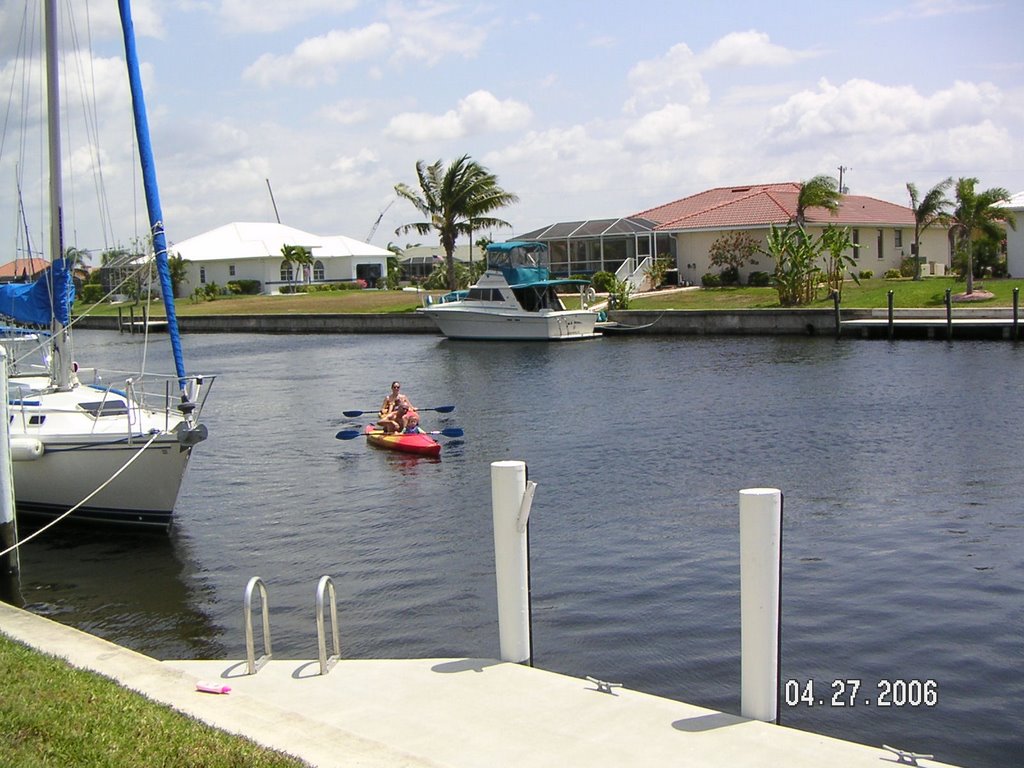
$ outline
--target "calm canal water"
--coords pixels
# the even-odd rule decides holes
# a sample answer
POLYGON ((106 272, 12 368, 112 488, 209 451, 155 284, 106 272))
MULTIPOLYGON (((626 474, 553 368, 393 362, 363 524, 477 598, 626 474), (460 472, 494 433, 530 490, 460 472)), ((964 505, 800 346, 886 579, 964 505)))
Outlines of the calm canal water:
MULTIPOLYGON (((796 338, 610 338, 566 345, 453 342, 430 336, 321 336, 195 335, 184 339, 190 371, 219 374, 205 415, 211 438, 197 449, 170 537, 115 537, 56 530, 26 548, 22 556, 22 590, 29 609, 159 658, 244 657, 242 597, 247 579, 257 574, 268 584, 275 657, 315 659, 314 591, 320 575, 331 574, 337 588, 344 656, 363 658, 497 656, 498 645, 490 513, 489 464, 500 459, 525 459, 538 486, 531 523, 535 663, 542 668, 623 683, 632 688, 738 714, 740 703, 738 491, 750 487, 776 486, 785 492, 782 678, 802 693, 810 679, 825 706, 782 706, 783 724, 875 745, 888 744, 970 766, 1018 765, 1024 749, 1019 713, 1024 696, 1024 577, 1023 346, 1000 342, 889 342, 796 338), (361 424, 340 412, 376 407, 394 377, 418 406, 457 405, 451 415, 423 414, 426 427, 464 427, 466 438, 448 442, 440 461, 406 458, 333 437, 339 429, 361 424), (893 681, 894 704, 934 680, 936 705, 884 706, 881 681, 893 681), (857 706, 829 706, 834 681, 860 681, 857 706)), ((142 357, 139 337, 84 331, 75 336, 78 360, 130 369, 142 357)))

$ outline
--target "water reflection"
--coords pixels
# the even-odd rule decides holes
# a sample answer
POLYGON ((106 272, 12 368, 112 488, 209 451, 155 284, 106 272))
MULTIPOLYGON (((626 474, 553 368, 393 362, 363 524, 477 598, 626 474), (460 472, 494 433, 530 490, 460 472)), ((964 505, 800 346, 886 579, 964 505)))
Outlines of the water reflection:
POLYGON ((210 598, 189 567, 186 547, 177 534, 110 534, 78 526, 50 530, 23 546, 21 554, 23 595, 26 609, 158 658, 219 657, 225 650, 217 640, 218 630, 199 609, 210 598))

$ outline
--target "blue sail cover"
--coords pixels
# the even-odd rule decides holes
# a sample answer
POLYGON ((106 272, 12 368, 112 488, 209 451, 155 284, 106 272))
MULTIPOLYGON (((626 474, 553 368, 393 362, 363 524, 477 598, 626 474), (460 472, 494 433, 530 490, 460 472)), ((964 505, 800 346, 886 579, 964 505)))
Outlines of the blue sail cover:
POLYGON ((59 259, 33 283, 25 284, 8 284, 0 285, 0 315, 10 318, 19 323, 41 326, 49 326, 54 318, 65 326, 70 325, 70 309, 75 297, 75 290, 69 262, 65 259, 59 259))

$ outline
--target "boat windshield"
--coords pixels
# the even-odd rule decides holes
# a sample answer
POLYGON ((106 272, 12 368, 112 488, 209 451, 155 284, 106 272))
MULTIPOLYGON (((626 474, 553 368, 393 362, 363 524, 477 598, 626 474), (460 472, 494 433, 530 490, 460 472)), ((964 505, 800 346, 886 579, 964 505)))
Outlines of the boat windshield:
POLYGON ((547 245, 539 242, 510 241, 503 243, 493 243, 487 246, 488 268, 500 270, 510 284, 518 284, 546 280, 550 277, 550 262, 547 245))

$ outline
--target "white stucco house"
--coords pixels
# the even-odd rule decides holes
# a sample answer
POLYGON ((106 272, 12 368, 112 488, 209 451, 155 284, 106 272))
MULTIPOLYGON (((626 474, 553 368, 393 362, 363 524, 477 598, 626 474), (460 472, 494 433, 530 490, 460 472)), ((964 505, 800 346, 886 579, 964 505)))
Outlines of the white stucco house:
POLYGON ((298 283, 313 284, 365 280, 371 288, 387 276, 387 258, 392 254, 385 249, 341 235, 319 236, 277 223, 235 222, 171 245, 168 250, 186 260, 187 284, 181 289, 186 294, 212 283, 223 286, 234 280, 259 280, 261 294, 277 294, 284 287, 298 283), (283 260, 282 250, 285 245, 311 248, 313 263, 308 268, 296 265, 283 260))
POLYGON ((1010 201, 1005 205, 1014 213, 1016 220, 1016 229, 1006 226, 1007 244, 1007 271, 1009 276, 1017 278, 1024 277, 1024 192, 1019 192, 1011 197, 1010 201))

